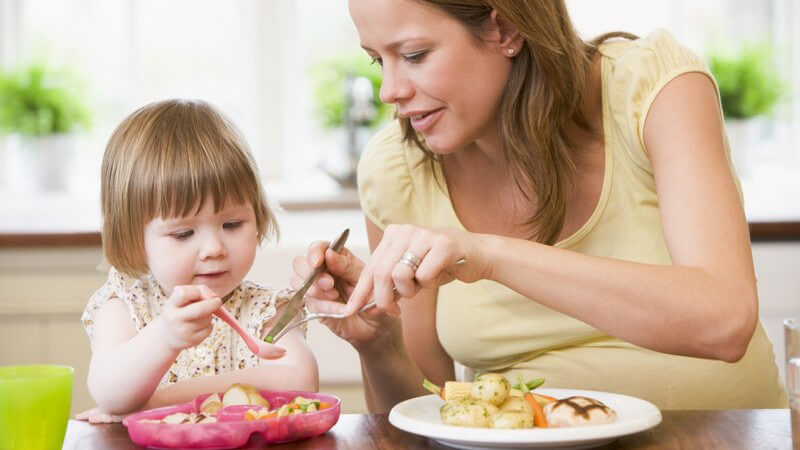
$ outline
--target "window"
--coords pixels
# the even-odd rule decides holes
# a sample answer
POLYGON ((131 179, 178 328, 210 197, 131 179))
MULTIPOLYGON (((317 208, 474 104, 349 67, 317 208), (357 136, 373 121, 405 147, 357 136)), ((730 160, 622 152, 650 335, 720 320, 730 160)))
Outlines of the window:
MULTIPOLYGON (((96 192, 100 154, 114 126, 136 107, 155 100, 176 97, 203 98, 218 106, 242 129, 267 180, 304 180, 292 185, 311 191, 309 179, 319 179, 318 168, 342 145, 314 119, 309 67, 330 55, 359 51, 358 38, 343 0, 228 0, 134 0, 120 1, 86 0, 0 0, 0 64, 9 67, 39 57, 72 67, 85 76, 94 113, 94 127, 84 139, 76 185, 78 191, 96 192)), ((667 28, 681 41, 702 55, 714 41, 766 39, 774 43, 780 52, 781 72, 791 87, 778 113, 764 126, 763 145, 751 176, 775 180, 776 173, 793 174, 800 165, 800 157, 792 150, 800 145, 800 7, 795 0, 748 1, 744 0, 653 0, 645 2, 633 0, 566 0, 578 29, 586 39, 610 30, 626 30, 642 36, 657 28, 667 28)))

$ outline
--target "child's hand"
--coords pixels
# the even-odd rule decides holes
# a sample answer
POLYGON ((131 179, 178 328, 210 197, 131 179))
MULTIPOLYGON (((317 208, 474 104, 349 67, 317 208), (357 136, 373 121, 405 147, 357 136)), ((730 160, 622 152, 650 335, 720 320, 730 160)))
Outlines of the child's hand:
POLYGON ((115 415, 107 413, 102 410, 98 407, 96 407, 89 410, 80 413, 75 416, 75 420, 80 420, 87 421, 93 424, 104 423, 110 423, 121 422, 124 416, 120 415, 115 415))
POLYGON ((178 351, 197 345, 210 335, 213 328, 212 323, 212 313, 221 306, 221 299, 205 286, 190 286, 176 286, 165 305, 164 310, 160 318, 162 322, 166 344, 172 349, 178 351))

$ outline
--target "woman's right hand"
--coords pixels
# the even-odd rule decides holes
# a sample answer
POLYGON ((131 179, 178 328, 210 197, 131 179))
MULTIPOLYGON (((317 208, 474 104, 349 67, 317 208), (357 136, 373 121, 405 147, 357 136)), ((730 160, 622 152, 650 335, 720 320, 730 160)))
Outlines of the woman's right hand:
MULTIPOLYGON (((323 263, 323 257, 328 269, 319 275, 307 293, 306 304, 311 312, 344 313, 345 304, 359 278, 365 264, 345 247, 338 254, 329 248, 329 242, 317 241, 311 244, 306 255, 295 257, 293 261, 294 273, 291 280, 292 287, 298 289, 311 271, 323 263)), ((368 344, 376 344, 381 341, 380 336, 387 335, 392 328, 389 324, 397 319, 381 313, 376 308, 363 313, 355 314, 343 319, 325 319, 321 320, 334 334, 347 341, 357 350, 361 350, 368 344)))
POLYGON ((197 345, 210 335, 213 329, 212 320, 212 313, 222 305, 221 299, 209 287, 202 285, 188 285, 186 286, 176 286, 167 301, 164 309, 160 317, 166 344, 174 350, 179 351, 197 345))

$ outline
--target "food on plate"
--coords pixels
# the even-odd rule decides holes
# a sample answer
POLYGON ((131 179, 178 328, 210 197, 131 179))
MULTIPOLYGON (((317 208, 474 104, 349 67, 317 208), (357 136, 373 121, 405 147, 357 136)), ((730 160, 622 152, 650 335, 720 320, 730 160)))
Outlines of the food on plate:
POLYGON ((471 397, 477 400, 483 401, 497 406, 502 405, 508 396, 511 386, 507 379, 503 375, 494 373, 485 373, 477 376, 476 381, 472 383, 471 392, 471 397))
POLYGON ((297 396, 292 402, 285 404, 278 408, 271 410, 267 407, 263 407, 258 409, 250 409, 245 412, 244 419, 246 421, 262 420, 266 419, 277 418, 291 415, 308 413, 324 409, 333 405, 326 402, 315 399, 310 399, 299 396, 297 396))
POLYGON ((208 414, 191 412, 189 413, 178 412, 166 416, 160 420, 152 419, 143 419, 142 422, 149 423, 181 424, 189 424, 212 423, 217 421, 216 417, 208 414))
POLYGON ((242 383, 237 383, 230 386, 223 395, 221 399, 218 393, 211 394, 201 403, 199 413, 191 412, 187 413, 181 412, 171 414, 159 420, 153 419, 143 419, 142 422, 151 423, 182 424, 196 424, 217 422, 216 415, 223 406, 238 405, 255 405, 269 409, 269 403, 260 393, 255 387, 242 383))
POLYGON ((493 415, 499 410, 495 405, 473 399, 462 399, 447 402, 441 407, 440 412, 442 422, 449 425, 475 427, 490 427, 493 415))
POLYGON ((544 379, 540 378, 525 382, 520 375, 518 384, 512 386, 503 374, 485 373, 477 376, 474 382, 447 381, 442 389, 428 380, 423 381, 424 387, 444 400, 444 405, 439 409, 442 423, 455 426, 510 429, 525 428, 569 427, 608 423, 616 421, 616 413, 606 405, 596 399, 575 396, 560 400, 531 391, 544 383, 544 379))
POLYGON ((562 399, 547 405, 544 409, 544 413, 550 427, 574 427, 590 425, 610 423, 616 421, 616 412, 605 404, 598 400, 582 396, 574 396, 562 399))
POLYGON ((222 406, 239 405, 256 405, 268 408, 270 407, 269 402, 263 398, 258 390, 252 386, 242 383, 237 383, 230 386, 223 395, 222 402, 222 406))
POLYGON ((200 407, 202 413, 205 413, 211 415, 216 415, 219 410, 223 405, 222 401, 217 393, 213 393, 203 401, 200 407))

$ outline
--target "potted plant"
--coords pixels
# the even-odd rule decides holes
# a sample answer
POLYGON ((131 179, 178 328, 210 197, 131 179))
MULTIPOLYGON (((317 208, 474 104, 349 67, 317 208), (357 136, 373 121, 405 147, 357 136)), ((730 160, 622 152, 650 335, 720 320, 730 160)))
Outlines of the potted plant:
POLYGON ((373 65, 368 56, 360 52, 334 56, 311 67, 310 76, 313 86, 314 111, 317 121, 333 140, 335 151, 327 155, 328 164, 323 163, 323 169, 344 186, 352 186, 355 182, 355 169, 361 150, 376 129, 390 114, 390 107, 379 100, 379 93, 381 82, 381 74, 379 66, 373 65))
POLYGON ((732 159, 739 174, 745 174, 753 163, 752 156, 759 144, 760 125, 756 118, 768 116, 772 113, 780 97, 783 88, 774 63, 772 48, 766 44, 743 44, 737 51, 717 51, 710 54, 709 65, 718 85, 732 159))
POLYGON ((0 72, 0 134, 7 136, 6 143, 6 159, 7 175, 13 187, 38 190, 58 190, 66 188, 66 177, 74 152, 75 131, 90 127, 89 113, 80 95, 79 83, 76 77, 64 70, 53 69, 42 63, 34 63, 21 69, 0 72))

